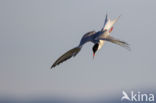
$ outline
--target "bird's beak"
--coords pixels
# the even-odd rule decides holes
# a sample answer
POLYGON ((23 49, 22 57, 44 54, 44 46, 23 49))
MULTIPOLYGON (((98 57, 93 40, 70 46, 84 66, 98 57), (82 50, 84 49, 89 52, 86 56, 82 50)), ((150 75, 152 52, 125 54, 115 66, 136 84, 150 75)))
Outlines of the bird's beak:
POLYGON ((93 58, 94 60, 95 53, 93 51, 93 58))

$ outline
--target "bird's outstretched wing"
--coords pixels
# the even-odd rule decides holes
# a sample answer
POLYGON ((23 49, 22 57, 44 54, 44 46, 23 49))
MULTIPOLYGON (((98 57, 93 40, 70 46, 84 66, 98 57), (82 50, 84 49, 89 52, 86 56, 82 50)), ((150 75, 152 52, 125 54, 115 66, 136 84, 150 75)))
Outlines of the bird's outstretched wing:
POLYGON ((91 32, 87 32, 87 33, 82 36, 84 37, 82 37, 79 45, 80 47, 86 43, 93 40, 93 37, 96 32, 94 31, 89 31, 91 32))
POLYGON ((76 47, 68 51, 56 60, 52 66, 50 67, 52 68, 56 66, 57 65, 58 65, 63 62, 71 58, 72 57, 77 55, 81 49, 80 47, 76 47))
POLYGON ((127 49, 128 50, 130 50, 129 44, 123 41, 116 39, 109 35, 107 36, 101 35, 101 36, 97 38, 100 40, 105 40, 113 43, 121 46, 127 49))
POLYGON ((72 57, 77 55, 81 49, 83 45, 84 44, 89 41, 91 41, 92 37, 92 35, 96 33, 95 31, 91 31, 89 32, 88 32, 85 34, 83 36, 78 47, 76 47, 68 51, 56 60, 52 66, 50 67, 52 68, 56 66, 57 65, 58 65, 63 62, 71 58, 72 57))

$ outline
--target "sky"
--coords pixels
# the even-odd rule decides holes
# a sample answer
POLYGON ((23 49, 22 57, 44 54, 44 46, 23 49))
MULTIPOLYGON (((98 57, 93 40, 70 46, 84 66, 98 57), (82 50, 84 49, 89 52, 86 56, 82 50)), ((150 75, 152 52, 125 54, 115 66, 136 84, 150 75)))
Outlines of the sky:
POLYGON ((122 90, 141 90, 145 89, 148 91, 156 89, 155 72, 156 74, 156 59, 155 55, 156 51, 156 34, 155 29, 156 17, 155 8, 156 0, 0 0, 0 96, 11 96, 19 98, 25 98, 43 96, 53 97, 54 96, 63 96, 79 98, 89 98, 99 96, 107 97, 109 95, 117 94, 122 92, 122 90), (130 44, 131 52, 117 45, 107 42, 105 44, 96 54, 94 61, 92 55, 92 43, 88 43, 84 45, 80 53, 75 57, 63 63, 51 70, 50 67, 57 58, 70 49, 78 45, 82 36, 87 32, 94 30, 96 31, 101 30, 106 14, 106 12, 111 19, 121 16, 119 20, 115 25, 111 35, 130 44))

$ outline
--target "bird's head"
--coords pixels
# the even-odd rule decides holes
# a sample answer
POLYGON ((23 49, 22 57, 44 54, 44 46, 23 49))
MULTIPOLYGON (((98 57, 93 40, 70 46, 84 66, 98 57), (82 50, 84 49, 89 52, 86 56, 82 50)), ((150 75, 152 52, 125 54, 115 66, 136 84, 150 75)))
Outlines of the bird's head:
POLYGON ((95 54, 98 49, 99 44, 97 42, 93 47, 92 49, 93 53, 93 59, 95 55, 95 54))

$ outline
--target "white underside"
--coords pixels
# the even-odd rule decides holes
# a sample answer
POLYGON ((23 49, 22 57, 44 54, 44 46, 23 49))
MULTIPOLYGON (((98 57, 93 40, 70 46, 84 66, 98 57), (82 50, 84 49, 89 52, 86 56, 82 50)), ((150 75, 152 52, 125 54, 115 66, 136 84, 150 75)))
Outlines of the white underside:
MULTIPOLYGON (((99 40, 99 43, 98 50, 101 49, 105 42, 104 40, 99 40)), ((106 36, 108 36, 110 34, 108 33, 106 36)))
POLYGON ((99 40, 99 43, 98 50, 101 49, 104 44, 105 41, 103 40, 99 40))

